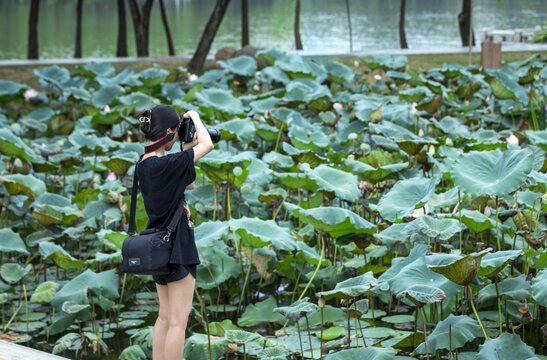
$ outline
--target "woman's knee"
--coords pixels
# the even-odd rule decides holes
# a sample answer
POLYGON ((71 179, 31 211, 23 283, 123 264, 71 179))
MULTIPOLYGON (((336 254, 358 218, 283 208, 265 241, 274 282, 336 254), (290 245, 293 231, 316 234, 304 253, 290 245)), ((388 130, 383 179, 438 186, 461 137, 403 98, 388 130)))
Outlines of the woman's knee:
POLYGON ((176 314, 176 315, 168 317, 168 323, 170 328, 173 327, 177 327, 186 328, 188 322, 188 318, 187 314, 186 316, 180 314, 176 314))

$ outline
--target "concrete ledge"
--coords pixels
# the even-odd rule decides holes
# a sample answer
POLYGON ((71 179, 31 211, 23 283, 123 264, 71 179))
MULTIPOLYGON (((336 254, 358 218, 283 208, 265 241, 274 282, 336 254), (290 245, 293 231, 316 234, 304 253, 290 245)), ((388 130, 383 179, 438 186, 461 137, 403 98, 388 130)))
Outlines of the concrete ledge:
POLYGON ((44 352, 34 349, 13 343, 0 340, 0 360, 69 360, 66 358, 44 352))

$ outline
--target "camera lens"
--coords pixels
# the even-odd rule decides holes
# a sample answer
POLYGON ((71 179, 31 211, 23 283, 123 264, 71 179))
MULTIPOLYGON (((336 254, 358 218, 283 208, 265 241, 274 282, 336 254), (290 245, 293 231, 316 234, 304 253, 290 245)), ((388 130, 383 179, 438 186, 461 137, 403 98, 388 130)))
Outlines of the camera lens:
POLYGON ((211 138, 211 139, 213 143, 217 143, 220 139, 221 138, 221 134, 219 130, 215 129, 207 129, 211 138))

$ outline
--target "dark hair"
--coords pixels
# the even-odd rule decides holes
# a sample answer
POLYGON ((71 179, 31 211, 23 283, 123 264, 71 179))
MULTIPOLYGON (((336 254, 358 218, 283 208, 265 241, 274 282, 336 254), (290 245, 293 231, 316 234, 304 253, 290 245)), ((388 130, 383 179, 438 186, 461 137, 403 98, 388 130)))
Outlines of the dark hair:
POLYGON ((165 136, 167 129, 175 130, 180 125, 180 119, 176 110, 169 106, 161 104, 149 109, 145 110, 136 114, 141 122, 140 129, 145 135, 145 139, 152 141, 159 140, 165 136))

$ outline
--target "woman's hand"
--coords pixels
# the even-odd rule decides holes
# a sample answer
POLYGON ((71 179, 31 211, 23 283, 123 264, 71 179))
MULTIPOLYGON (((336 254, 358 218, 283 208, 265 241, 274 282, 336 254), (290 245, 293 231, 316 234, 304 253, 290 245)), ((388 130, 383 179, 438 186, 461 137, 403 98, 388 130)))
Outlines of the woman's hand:
POLYGON ((191 110, 183 114, 183 118, 190 118, 193 122, 195 126, 197 136, 199 140, 194 148, 194 162, 196 162, 208 153, 214 149, 214 145, 212 141, 208 131, 203 124, 198 113, 194 110, 191 110))
POLYGON ((196 146, 199 142, 197 137, 197 133, 198 132, 194 133, 194 138, 192 142, 186 143, 183 144, 183 151, 187 150, 196 146))

